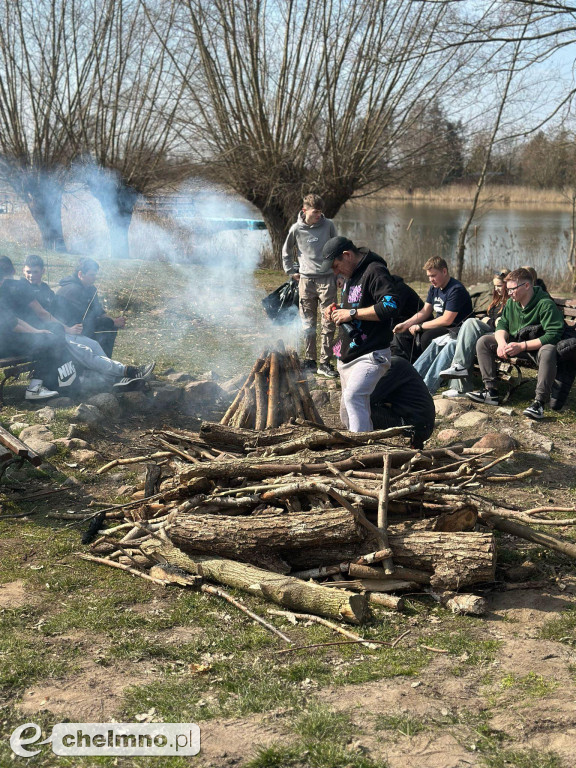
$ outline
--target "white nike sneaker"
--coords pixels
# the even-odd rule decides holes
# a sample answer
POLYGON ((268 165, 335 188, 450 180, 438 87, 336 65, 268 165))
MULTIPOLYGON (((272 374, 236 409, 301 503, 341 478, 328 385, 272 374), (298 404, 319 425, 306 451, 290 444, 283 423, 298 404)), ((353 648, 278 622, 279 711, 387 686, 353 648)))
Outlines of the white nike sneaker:
POLYGON ((41 385, 41 383, 33 387, 29 386, 26 390, 25 395, 25 400, 42 400, 51 398, 59 395, 59 391, 52 391, 41 385))

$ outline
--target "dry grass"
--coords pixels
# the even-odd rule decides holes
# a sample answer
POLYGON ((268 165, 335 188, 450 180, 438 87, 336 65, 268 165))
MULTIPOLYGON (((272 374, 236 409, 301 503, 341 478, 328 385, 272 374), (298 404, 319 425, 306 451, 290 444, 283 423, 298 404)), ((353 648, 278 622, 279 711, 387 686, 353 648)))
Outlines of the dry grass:
MULTIPOLYGON (((445 187, 432 189, 415 188, 411 194, 403 187, 391 187, 376 193, 366 198, 362 198, 362 205, 380 206, 383 202, 392 200, 418 202, 460 207, 470 205, 476 190, 475 184, 462 185, 456 184, 445 187)), ((523 186, 501 185, 486 185, 482 194, 482 201, 496 206, 501 205, 506 206, 510 205, 519 206, 545 205, 564 206, 569 205, 569 198, 562 190, 552 189, 539 189, 523 186)))

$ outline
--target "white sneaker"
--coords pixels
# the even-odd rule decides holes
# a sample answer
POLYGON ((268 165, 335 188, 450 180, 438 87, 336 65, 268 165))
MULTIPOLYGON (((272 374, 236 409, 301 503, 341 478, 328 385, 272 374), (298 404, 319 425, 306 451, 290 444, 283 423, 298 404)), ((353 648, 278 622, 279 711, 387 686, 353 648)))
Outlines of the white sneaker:
POLYGON ((455 389, 448 389, 442 393, 442 397, 447 398, 466 398, 466 393, 455 389))
POLYGON ((439 376, 443 378, 466 378, 469 374, 467 369, 457 364, 453 364, 453 365, 439 373, 439 376))
POLYGON ((26 390, 25 395, 25 400, 43 400, 60 395, 58 391, 52 391, 48 389, 40 384, 33 387, 29 386, 26 390))

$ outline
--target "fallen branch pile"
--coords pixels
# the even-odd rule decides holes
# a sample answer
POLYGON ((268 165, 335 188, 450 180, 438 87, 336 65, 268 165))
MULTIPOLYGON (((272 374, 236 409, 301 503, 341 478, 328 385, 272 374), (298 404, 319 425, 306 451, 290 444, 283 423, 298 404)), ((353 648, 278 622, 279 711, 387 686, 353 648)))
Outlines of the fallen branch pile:
POLYGON ((198 433, 166 430, 150 433, 150 454, 109 462, 100 472, 124 461, 148 463, 147 481, 131 503, 100 511, 100 516, 123 517, 125 522, 103 530, 86 557, 142 576, 158 584, 196 585, 231 602, 236 599, 202 581, 241 589, 292 611, 360 624, 368 618, 371 603, 401 610, 406 593, 428 593, 457 612, 482 613, 485 599, 465 591, 495 580, 496 555, 492 528, 496 528, 576 558, 576 546, 558 536, 540 532, 532 526, 556 522, 546 516, 553 508, 519 511, 495 504, 481 494, 481 484, 512 482, 535 471, 513 475, 495 474, 497 465, 511 454, 496 459, 458 447, 417 452, 389 444, 398 429, 355 434, 300 420, 265 432, 205 422, 198 433))

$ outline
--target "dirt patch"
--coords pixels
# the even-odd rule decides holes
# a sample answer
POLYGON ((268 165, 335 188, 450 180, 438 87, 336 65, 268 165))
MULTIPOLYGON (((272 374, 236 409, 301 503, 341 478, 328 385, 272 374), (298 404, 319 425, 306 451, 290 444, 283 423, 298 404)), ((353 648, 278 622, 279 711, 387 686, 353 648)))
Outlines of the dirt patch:
POLYGON ((107 722, 116 715, 124 689, 132 685, 141 685, 151 680, 143 672, 142 667, 127 664, 103 667, 91 661, 86 661, 81 670, 75 673, 71 678, 46 684, 38 683, 25 691, 18 705, 22 712, 33 714, 40 711, 47 711, 63 717, 73 717, 78 722, 107 722))
POLYGON ((258 716, 250 718, 218 721, 209 721, 200 724, 201 734, 201 752, 194 764, 206 768, 212 768, 242 765, 242 763, 254 757, 258 748, 287 741, 286 734, 279 728, 268 722, 266 717, 258 716))
POLYGON ((41 600, 40 596, 31 592, 30 589, 23 580, 18 580, 0 585, 0 608, 9 609, 19 608, 28 605, 38 604, 41 600))

